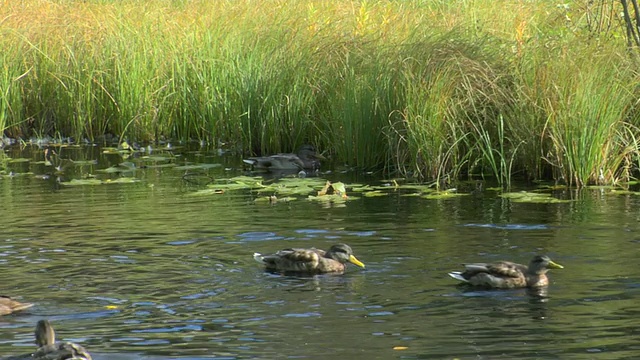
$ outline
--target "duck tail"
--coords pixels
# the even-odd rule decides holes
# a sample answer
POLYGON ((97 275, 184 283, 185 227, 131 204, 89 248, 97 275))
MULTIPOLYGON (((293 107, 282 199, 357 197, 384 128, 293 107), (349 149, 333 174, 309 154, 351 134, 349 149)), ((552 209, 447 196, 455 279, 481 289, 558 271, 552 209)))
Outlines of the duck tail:
POLYGON ((258 253, 254 253, 253 256, 254 260, 264 265, 266 265, 266 263, 262 254, 258 253))
POLYGON ((448 273, 448 275, 455 279, 463 282, 468 283, 469 281, 463 277, 461 272, 455 271, 456 272, 452 272, 448 273))

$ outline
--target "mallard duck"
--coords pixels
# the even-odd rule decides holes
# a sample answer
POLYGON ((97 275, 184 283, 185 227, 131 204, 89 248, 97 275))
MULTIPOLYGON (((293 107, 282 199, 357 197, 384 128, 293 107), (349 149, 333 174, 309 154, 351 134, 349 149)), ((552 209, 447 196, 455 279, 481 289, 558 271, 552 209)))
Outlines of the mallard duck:
POLYGON ((251 157, 242 161, 251 165, 252 165, 254 169, 261 170, 288 170, 292 171, 309 170, 318 170, 320 166, 320 161, 326 158, 317 152, 315 148, 311 145, 304 145, 299 149, 297 154, 289 153, 282 153, 261 157, 251 157))
POLYGON ((88 360, 92 360, 91 355, 80 345, 69 342, 55 342, 55 333, 49 321, 47 320, 39 320, 36 326, 35 332, 36 344, 39 348, 33 353, 7 358, 7 360, 88 360))
POLYGON ((34 305, 30 303, 22 303, 15 300, 8 296, 0 295, 0 315, 5 315, 9 314, 29 308, 34 305))
POLYGON ((349 262, 365 269, 365 265, 354 256, 351 247, 345 244, 335 244, 327 251, 313 248, 309 249, 295 249, 293 248, 281 250, 272 255, 263 255, 259 253, 254 253, 254 259, 265 266, 267 270, 297 273, 317 274, 324 273, 341 273, 345 271, 347 262, 349 262))
POLYGON ((483 263, 465 264, 465 272, 450 272, 449 275, 453 278, 472 285, 493 288, 522 288, 527 287, 531 288, 547 286, 549 282, 546 274, 549 269, 562 269, 563 266, 554 262, 547 256, 535 256, 531 261, 528 266, 506 261, 501 261, 489 264, 483 263))

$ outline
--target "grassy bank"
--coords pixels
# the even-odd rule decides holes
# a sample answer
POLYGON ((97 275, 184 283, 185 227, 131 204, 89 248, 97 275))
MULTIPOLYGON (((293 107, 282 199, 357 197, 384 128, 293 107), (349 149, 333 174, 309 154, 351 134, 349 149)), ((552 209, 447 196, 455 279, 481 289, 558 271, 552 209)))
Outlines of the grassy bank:
POLYGON ((106 132, 131 139, 154 141, 163 138, 219 140, 238 145, 247 153, 289 151, 304 143, 313 143, 330 153, 334 161, 362 168, 384 168, 444 183, 473 173, 493 176, 507 186, 514 177, 563 180, 574 185, 623 182, 638 169, 638 78, 617 19, 609 18, 620 11, 600 5, 587 8, 584 1, 569 2, 567 8, 546 2, 484 0, 469 2, 429 1, 221 1, 99 0, 82 2, 33 0, 0 2, 0 64, 0 128, 9 137, 54 135, 96 139, 106 132))

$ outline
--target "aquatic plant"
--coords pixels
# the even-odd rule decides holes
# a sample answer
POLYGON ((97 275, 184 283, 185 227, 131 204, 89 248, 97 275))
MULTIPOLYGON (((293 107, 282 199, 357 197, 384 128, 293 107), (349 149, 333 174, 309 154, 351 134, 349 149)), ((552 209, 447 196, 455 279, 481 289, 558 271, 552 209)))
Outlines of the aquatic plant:
POLYGON ((575 185, 623 182, 637 174, 639 162, 637 97, 639 80, 634 58, 627 55, 623 28, 616 28, 609 15, 615 7, 583 7, 579 1, 560 6, 543 2, 498 2, 487 0, 457 4, 444 1, 361 1, 327 2, 277 0, 259 6, 249 1, 232 2, 136 0, 80 2, 38 1, 5 3, 0 9, 1 33, 0 128, 8 137, 52 136, 99 140, 109 133, 122 140, 157 141, 168 138, 230 144, 248 155, 293 151, 304 143, 314 144, 337 163, 361 169, 380 169, 435 181, 438 187, 447 187, 463 176, 493 177, 506 188, 516 176, 527 179, 553 179, 575 185))

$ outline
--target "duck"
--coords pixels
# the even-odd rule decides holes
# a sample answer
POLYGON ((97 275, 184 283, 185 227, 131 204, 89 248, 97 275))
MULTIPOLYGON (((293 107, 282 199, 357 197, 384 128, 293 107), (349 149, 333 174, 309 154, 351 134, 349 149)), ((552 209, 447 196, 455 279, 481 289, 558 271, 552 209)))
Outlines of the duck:
POLYGON ((88 360, 92 360, 91 356, 85 348, 77 344, 69 342, 55 342, 55 331, 48 320, 39 320, 36 325, 35 334, 37 349, 34 353, 7 358, 7 360, 88 360))
POLYGON ((501 261, 493 263, 486 263, 464 264, 465 270, 462 272, 456 271, 448 273, 449 276, 464 283, 480 287, 501 289, 524 288, 536 288, 548 286, 549 282, 546 274, 549 269, 560 269, 565 268, 561 265, 554 262, 546 255, 536 255, 530 262, 528 266, 508 261, 501 261))
POLYGON ((8 296, 0 295, 0 315, 7 315, 19 311, 27 309, 33 306, 35 304, 29 303, 22 303, 15 300, 8 296))
POLYGON ((265 266, 267 270, 288 273, 317 274, 332 273, 343 273, 346 269, 346 264, 351 263, 365 269, 365 264, 363 263, 354 256, 351 247, 345 244, 335 244, 326 251, 314 248, 307 249, 299 248, 294 248, 284 249, 269 255, 265 255, 258 253, 253 254, 254 259, 265 266))
POLYGON ((251 157, 247 159, 243 159, 243 162, 248 164, 257 170, 264 170, 269 171, 273 170, 280 171, 295 171, 308 170, 315 171, 320 168, 320 160, 325 160, 326 158, 317 152, 314 146, 310 145, 302 145, 296 154, 290 153, 281 153, 268 156, 258 157, 251 157))

